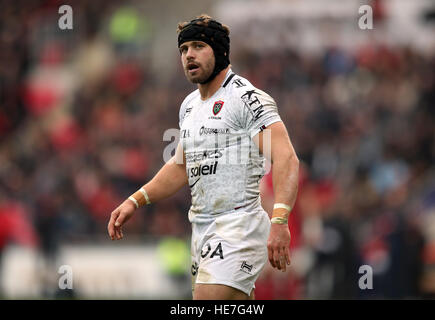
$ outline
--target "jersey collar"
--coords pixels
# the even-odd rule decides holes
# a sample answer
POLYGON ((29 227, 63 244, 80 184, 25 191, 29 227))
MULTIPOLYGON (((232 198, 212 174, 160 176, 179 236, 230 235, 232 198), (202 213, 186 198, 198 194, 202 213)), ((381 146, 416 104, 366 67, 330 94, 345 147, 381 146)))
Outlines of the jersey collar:
POLYGON ((223 82, 222 87, 225 88, 231 80, 235 75, 236 74, 232 72, 231 67, 227 72, 227 73, 223 82))

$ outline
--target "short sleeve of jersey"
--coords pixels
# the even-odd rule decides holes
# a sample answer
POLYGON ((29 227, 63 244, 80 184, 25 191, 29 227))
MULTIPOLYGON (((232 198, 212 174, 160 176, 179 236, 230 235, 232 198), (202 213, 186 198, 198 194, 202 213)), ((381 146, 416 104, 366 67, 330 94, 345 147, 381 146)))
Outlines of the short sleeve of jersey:
POLYGON ((249 133, 251 137, 253 137, 268 126, 276 122, 282 121, 278 113, 278 109, 275 100, 269 95, 263 91, 255 88, 248 89, 241 96, 241 101, 243 105, 242 118, 243 125, 249 133))
POLYGON ((189 106, 189 102, 191 102, 194 97, 199 93, 197 93, 198 89, 187 96, 182 103, 180 107, 179 116, 179 128, 181 129, 182 124, 184 120, 189 114, 192 108, 190 107, 189 106))
POLYGON ((183 102, 180 108, 179 115, 179 128, 181 129, 182 124, 185 116, 185 110, 186 108, 183 102))

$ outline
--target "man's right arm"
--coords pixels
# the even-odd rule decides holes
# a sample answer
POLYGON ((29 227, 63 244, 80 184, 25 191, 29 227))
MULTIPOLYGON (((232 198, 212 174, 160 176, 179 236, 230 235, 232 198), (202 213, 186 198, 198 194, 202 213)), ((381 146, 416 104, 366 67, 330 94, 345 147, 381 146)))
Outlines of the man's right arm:
POLYGON ((188 183, 188 180, 186 172, 186 165, 185 156, 181 144, 178 144, 175 154, 159 171, 150 181, 141 188, 144 190, 148 200, 144 199, 143 191, 138 191, 126 200, 111 213, 110 220, 108 226, 108 233, 112 240, 119 240, 123 238, 122 225, 130 219, 136 208, 147 201, 152 202, 157 202, 174 194, 186 184, 188 183))
POLYGON ((189 182, 186 173, 186 165, 184 153, 180 143, 179 143, 175 154, 159 171, 152 180, 143 186, 148 194, 150 202, 157 202, 174 194, 185 185, 189 182))

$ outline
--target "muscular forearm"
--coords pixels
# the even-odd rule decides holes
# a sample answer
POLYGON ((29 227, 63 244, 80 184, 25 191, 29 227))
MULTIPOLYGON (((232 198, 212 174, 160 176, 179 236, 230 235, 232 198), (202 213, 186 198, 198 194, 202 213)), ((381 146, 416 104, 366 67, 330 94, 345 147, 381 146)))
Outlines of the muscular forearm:
POLYGON ((272 170, 272 174, 275 197, 275 203, 272 215, 271 222, 272 223, 268 241, 268 254, 269 260, 272 266, 282 271, 286 271, 286 264, 290 265, 290 256, 289 249, 291 236, 288 224, 288 218, 296 200, 298 188, 298 182, 299 160, 291 147, 290 149, 284 150, 278 155, 275 154, 272 170))
POLYGON ((294 153, 293 154, 285 157, 278 157, 274 160, 272 168, 273 188, 274 186, 275 203, 283 203, 293 208, 296 199, 298 188, 298 183, 299 161, 294 153))
POLYGON ((174 156, 163 166, 150 182, 148 182, 126 200, 134 203, 137 208, 153 202, 157 202, 170 196, 175 193, 188 182, 184 160, 181 164, 176 162, 176 156, 174 156))
POLYGON ((174 194, 186 184, 188 183, 185 166, 185 164, 177 164, 174 156, 162 167, 152 180, 143 186, 147 193, 151 202, 157 202, 170 196, 174 194))
POLYGON ((133 214, 135 210, 146 203, 155 202, 168 197, 173 194, 186 184, 187 184, 187 177, 185 167, 185 160, 181 164, 177 164, 174 157, 164 165, 151 181, 146 184, 126 200, 111 213, 111 217, 108 226, 108 231, 112 240, 118 239, 122 239, 123 236, 121 227, 133 214))
POLYGON ((182 146, 178 144, 175 154, 158 172, 151 181, 146 184, 131 196, 130 195, 129 200, 136 204, 136 208, 148 203, 157 202, 174 194, 186 184, 188 183, 188 180, 186 172, 186 162, 182 146))

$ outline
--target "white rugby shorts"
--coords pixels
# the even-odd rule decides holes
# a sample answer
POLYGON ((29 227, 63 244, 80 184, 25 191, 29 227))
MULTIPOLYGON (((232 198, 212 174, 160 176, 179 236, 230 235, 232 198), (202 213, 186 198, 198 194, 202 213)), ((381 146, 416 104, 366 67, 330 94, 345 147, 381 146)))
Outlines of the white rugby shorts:
POLYGON ((191 251, 192 265, 191 271, 192 275, 192 292, 196 283, 205 284, 220 284, 229 286, 240 290, 249 296, 260 273, 268 259, 267 242, 271 225, 269 215, 260 207, 252 211, 247 212, 240 209, 221 214, 213 221, 209 223, 192 223, 191 251))

